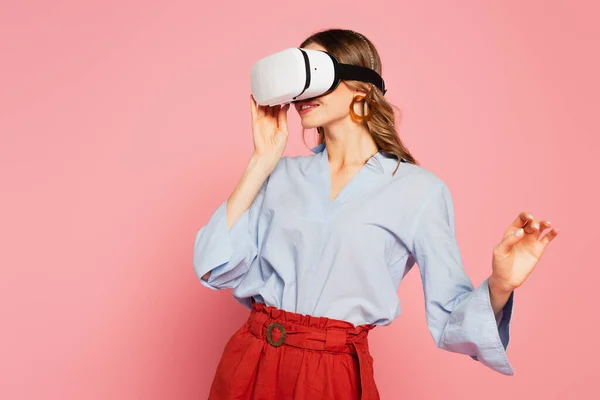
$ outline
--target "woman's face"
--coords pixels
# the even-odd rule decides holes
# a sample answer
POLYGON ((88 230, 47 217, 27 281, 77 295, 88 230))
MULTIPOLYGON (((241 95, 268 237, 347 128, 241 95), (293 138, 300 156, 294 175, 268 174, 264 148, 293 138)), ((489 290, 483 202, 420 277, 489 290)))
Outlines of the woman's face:
MULTIPOLYGON (((302 126, 306 129, 315 128, 320 126, 325 127, 329 124, 337 122, 345 118, 349 118, 349 106, 353 98, 357 93, 352 89, 342 80, 339 85, 331 92, 326 95, 307 100, 304 100, 294 104, 296 109, 300 116, 302 126), (317 105, 307 110, 301 110, 302 105, 307 103, 317 105)), ((317 44, 312 43, 302 48, 326 51, 326 49, 317 44)), ((355 110, 360 114, 357 106, 355 110)))

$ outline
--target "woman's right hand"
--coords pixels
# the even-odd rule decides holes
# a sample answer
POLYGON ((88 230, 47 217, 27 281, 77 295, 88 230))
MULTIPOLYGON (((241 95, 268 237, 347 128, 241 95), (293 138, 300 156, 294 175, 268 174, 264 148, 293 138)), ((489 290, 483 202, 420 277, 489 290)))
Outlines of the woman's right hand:
POLYGON ((252 128, 255 148, 254 155, 259 158, 268 160, 276 164, 283 154, 288 138, 287 114, 290 104, 272 106, 261 106, 257 104, 252 95, 250 95, 250 101, 252 121, 252 128))

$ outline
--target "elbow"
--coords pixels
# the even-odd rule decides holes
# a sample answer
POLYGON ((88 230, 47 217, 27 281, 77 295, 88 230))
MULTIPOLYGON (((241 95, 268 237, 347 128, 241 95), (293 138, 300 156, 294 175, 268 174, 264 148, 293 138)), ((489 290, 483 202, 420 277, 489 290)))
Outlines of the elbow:
POLYGON ((244 259, 237 261, 231 259, 223 263, 199 262, 194 263, 194 270, 202 285, 214 290, 231 289, 235 289, 244 277, 249 267, 249 263, 244 259))
POLYGON ((202 286, 206 287, 212 290, 219 290, 223 289, 227 286, 221 282, 218 282, 219 279, 216 279, 220 276, 218 274, 214 274, 212 269, 207 272, 202 272, 207 270, 199 267, 201 266, 194 265, 194 269, 195 273, 199 279, 202 286))
POLYGON ((206 287, 215 290, 221 289, 221 285, 215 282, 219 276, 218 272, 214 273, 217 268, 223 265, 223 264, 216 265, 204 259, 199 257, 195 254, 194 258, 193 267, 195 275, 199 278, 201 284, 206 287))

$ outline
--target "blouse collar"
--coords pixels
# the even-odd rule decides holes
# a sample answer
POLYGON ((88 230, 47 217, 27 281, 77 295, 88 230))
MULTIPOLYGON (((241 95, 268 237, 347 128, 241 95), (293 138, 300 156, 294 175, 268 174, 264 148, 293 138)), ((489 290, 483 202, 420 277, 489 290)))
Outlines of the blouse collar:
MULTIPOLYGON (((366 165, 371 167, 381 174, 385 173, 385 168, 382 160, 386 156, 381 152, 377 152, 367 161, 366 165)), ((325 143, 322 143, 312 148, 311 147, 311 151, 316 154, 320 154, 323 158, 327 156, 327 151, 325 143)))

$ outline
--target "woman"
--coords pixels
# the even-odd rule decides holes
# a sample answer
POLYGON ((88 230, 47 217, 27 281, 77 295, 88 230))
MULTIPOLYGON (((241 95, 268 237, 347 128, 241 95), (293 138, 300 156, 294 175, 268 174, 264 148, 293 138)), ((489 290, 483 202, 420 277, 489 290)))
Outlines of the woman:
MULTIPOLYGON (((540 221, 527 212, 520 213, 510 225, 493 251, 492 274, 476 289, 464 272, 455 236, 453 205, 449 189, 442 180, 419 165, 396 134, 393 109, 377 88, 363 82, 343 81, 334 91, 323 96, 294 104, 300 115, 303 128, 318 128, 319 142, 310 156, 282 157, 288 135, 286 114, 290 106, 260 107, 250 98, 255 150, 238 185, 196 235, 194 267, 203 285, 213 289, 233 288, 234 298, 251 309, 249 318, 228 341, 211 387, 210 399, 379 399, 373 376, 373 360, 368 351, 367 333, 376 326, 388 324, 401 313, 397 292, 399 283, 416 262, 422 278, 428 328, 438 348, 467 355, 505 376, 515 373, 506 356, 515 289, 521 285, 539 260, 546 246, 559 232, 547 221, 540 221)), ((380 59, 371 41, 354 31, 333 29, 319 32, 305 40, 300 47, 331 52, 340 62, 369 67, 381 74, 380 59)))

